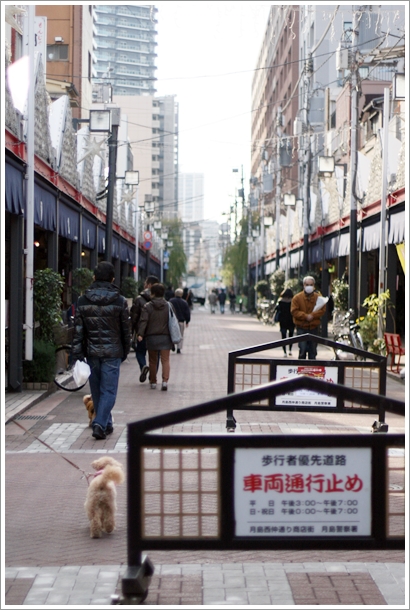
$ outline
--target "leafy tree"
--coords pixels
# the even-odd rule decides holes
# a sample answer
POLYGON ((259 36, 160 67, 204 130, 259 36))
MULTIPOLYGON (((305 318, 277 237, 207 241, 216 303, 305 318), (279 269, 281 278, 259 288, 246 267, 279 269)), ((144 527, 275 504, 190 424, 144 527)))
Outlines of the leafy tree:
POLYGON ((181 285, 183 275, 186 275, 187 265, 187 258, 183 246, 182 233, 183 225, 180 219, 174 220, 167 220, 163 227, 168 231, 168 239, 173 241, 173 245, 170 250, 169 261, 169 266, 167 274, 167 283, 171 284, 175 287, 181 285))
POLYGON ((93 281, 93 275, 94 277, 93 271, 85 267, 81 267, 83 268, 78 268, 73 270, 73 288, 78 294, 82 295, 85 291, 91 284, 93 281))

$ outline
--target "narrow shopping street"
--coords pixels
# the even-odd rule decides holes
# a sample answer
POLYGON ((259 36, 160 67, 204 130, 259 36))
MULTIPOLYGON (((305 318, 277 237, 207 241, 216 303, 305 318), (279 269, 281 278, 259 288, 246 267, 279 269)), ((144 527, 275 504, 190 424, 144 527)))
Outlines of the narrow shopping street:
MULTIPOLYGON (((88 385, 79 392, 56 391, 16 417, 27 433, 10 420, 5 426, 5 553, 6 603, 20 605, 104 605, 110 603, 110 596, 120 592, 120 581, 127 564, 126 533, 126 484, 118 487, 117 530, 101 539, 90 539, 88 522, 83 506, 88 484, 81 471, 90 472, 92 460, 105 453, 126 464, 128 423, 227 395, 228 352, 280 339, 278 326, 265 326, 252 316, 228 313, 211 315, 209 309, 196 306, 186 333, 181 354, 171 353, 171 371, 168 391, 152 390, 148 382, 138 383, 139 371, 133 351, 121 366, 120 387, 114 412, 114 432, 105 440, 97 441, 92 438, 82 397, 89 392, 88 385), (45 442, 51 449, 44 446, 35 437, 45 442)), ((206 551, 148 552, 156 569, 145 605, 245 605, 344 604, 404 604, 404 551, 295 551, 206 551)), ((350 415, 330 413, 245 411, 237 414, 237 434, 249 433, 300 434, 370 433, 374 415, 350 415)), ((226 434, 226 413, 183 424, 184 432, 226 434)), ((387 380, 387 396, 404 401, 405 385, 389 376, 387 380)), ((405 431, 404 417, 387 412, 386 419, 390 433, 405 431)), ((319 358, 333 358, 331 349, 319 348, 319 358)))

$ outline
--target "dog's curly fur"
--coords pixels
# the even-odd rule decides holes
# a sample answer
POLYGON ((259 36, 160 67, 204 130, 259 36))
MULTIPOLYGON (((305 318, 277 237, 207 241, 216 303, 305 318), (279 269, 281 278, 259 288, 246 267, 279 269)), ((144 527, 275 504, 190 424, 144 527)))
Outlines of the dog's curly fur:
POLYGON ((87 410, 89 419, 89 425, 91 428, 92 424, 92 420, 93 421, 95 417, 94 404, 92 399, 92 395, 87 394, 83 396, 83 402, 87 410))
POLYGON ((92 467, 98 472, 90 482, 85 503, 86 512, 90 522, 90 538, 100 538, 103 533, 111 533, 115 529, 116 497, 116 486, 124 482, 125 476, 123 470, 122 464, 107 455, 92 462, 92 467))

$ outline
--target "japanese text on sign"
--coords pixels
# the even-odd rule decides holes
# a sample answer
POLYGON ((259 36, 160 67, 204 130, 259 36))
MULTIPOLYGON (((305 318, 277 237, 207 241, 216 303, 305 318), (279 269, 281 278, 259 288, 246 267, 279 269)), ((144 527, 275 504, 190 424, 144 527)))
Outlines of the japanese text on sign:
POLYGON ((371 450, 367 448, 338 448, 333 450, 328 448, 305 448, 301 450, 283 449, 277 451, 270 449, 235 449, 235 511, 236 535, 243 536, 324 535, 371 535, 371 450))
MULTIPOLYGON (((337 407, 337 399, 326 395, 302 388, 293 392, 277 396, 275 402, 277 406, 288 406, 310 407, 314 406, 321 407, 337 407)), ((338 375, 338 371, 337 367, 302 365, 278 365, 276 372, 276 380, 283 380, 295 377, 304 376, 312 377, 323 380, 330 383, 337 383, 338 375)))

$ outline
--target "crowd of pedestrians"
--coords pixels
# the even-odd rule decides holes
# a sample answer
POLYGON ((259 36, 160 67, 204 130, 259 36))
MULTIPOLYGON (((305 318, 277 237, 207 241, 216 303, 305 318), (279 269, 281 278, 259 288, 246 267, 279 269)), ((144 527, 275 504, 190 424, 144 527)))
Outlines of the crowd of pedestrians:
MULTIPOLYGON (((170 284, 167 288, 153 274, 146 278, 142 292, 134 299, 130 312, 126 301, 114 283, 114 266, 108 262, 100 262, 94 270, 94 281, 78 301, 74 320, 75 329, 72 352, 74 360, 87 360, 91 371, 89 381, 96 416, 92 425, 94 438, 103 439, 113 432, 112 411, 116 400, 121 362, 126 359, 132 344, 140 370, 139 382, 144 383, 149 375, 150 388, 156 390, 158 370, 161 363, 161 391, 167 391, 170 374, 170 352, 182 353, 184 333, 190 322, 193 305, 193 294, 188 288, 174 290, 170 284), (176 346, 171 338, 169 319, 172 311, 178 321, 181 337, 176 346), (148 365, 145 359, 148 351, 148 365)), ((321 306, 313 277, 307 275, 303 280, 303 290, 295 295, 289 287, 281 293, 275 311, 275 320, 279 325, 282 339, 293 337, 295 329, 297 335, 318 335, 321 318, 326 310, 326 305, 321 306)), ((227 293, 224 288, 212 290, 208 297, 211 314, 215 314, 218 302, 221 315, 225 313, 225 303, 228 297, 231 314, 235 314, 237 297, 233 288, 227 293)), ((299 359, 316 359, 316 341, 299 341, 299 359)), ((292 356, 291 345, 288 353, 284 345, 284 356, 292 356)), ((240 297, 240 312, 242 302, 240 297)))

